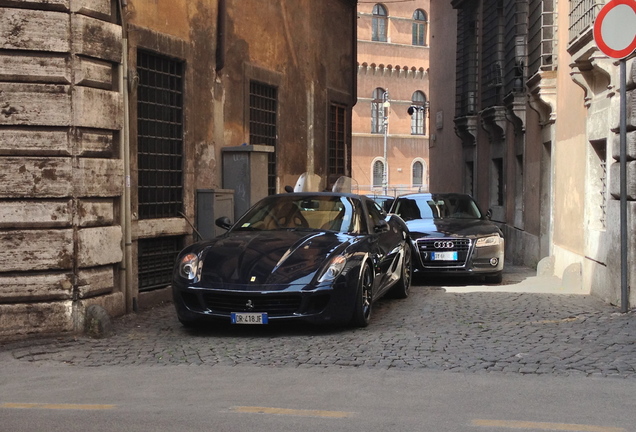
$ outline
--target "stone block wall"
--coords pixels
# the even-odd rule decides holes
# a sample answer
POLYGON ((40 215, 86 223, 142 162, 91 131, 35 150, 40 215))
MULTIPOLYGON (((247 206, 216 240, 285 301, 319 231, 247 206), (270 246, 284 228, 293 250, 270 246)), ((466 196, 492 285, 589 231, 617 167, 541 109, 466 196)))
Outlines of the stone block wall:
POLYGON ((123 192, 123 164, 120 152, 123 118, 123 100, 119 83, 118 68, 122 60, 122 30, 118 22, 116 0, 0 0, 0 161, 0 340, 75 331, 82 328, 84 308, 90 304, 101 304, 114 316, 125 312, 124 297, 118 282, 119 264, 122 260, 122 230, 120 220, 120 202, 123 192))

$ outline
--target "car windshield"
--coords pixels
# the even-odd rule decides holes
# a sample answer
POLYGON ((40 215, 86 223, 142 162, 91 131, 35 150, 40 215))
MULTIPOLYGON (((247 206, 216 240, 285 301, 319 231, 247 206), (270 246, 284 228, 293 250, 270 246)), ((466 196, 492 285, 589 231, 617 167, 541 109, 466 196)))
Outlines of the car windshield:
POLYGON ((434 195, 432 196, 426 196, 410 198, 404 197, 398 199, 393 208, 393 212, 399 215, 404 221, 419 219, 445 219, 449 218, 464 219, 481 219, 482 215, 474 200, 468 196, 456 195, 446 196, 434 195))
POLYGON ((359 201, 348 197, 327 195, 303 195, 289 194, 267 197, 258 203, 237 221, 234 230, 270 230, 293 229, 325 230, 352 233, 361 233, 361 220, 359 216, 361 212, 359 201))

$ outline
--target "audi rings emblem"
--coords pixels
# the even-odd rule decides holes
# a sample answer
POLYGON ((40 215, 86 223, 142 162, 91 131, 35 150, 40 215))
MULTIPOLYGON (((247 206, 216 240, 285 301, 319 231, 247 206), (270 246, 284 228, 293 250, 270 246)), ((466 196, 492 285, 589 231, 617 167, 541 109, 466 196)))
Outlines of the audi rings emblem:
POLYGON ((449 249, 454 248, 455 245, 453 241, 435 241, 434 246, 437 249, 449 249))

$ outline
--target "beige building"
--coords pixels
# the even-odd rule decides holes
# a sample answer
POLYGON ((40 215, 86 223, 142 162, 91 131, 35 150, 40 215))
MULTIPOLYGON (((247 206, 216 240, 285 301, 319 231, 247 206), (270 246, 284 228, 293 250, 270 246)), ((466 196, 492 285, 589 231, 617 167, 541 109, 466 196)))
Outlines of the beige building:
POLYGON ((387 194, 392 196, 413 191, 427 191, 429 167, 428 154, 429 132, 429 78, 428 74, 430 38, 429 31, 429 0, 415 0, 410 2, 362 3, 358 4, 358 97, 352 118, 353 141, 352 172, 361 193, 387 194))
POLYGON ((214 217, 240 212, 263 195, 279 192, 306 170, 322 177, 351 174, 351 114, 356 92, 356 0, 297 1, 215 0, 26 0, 5 2, 0 7, 0 303, 0 340, 83 330, 88 306, 95 305, 115 317, 169 298, 173 263, 178 250, 199 237, 214 235, 214 217))
MULTIPOLYGON (((607 58, 597 47, 593 39, 593 23, 604 2, 540 0, 449 0, 432 3, 431 17, 431 61, 435 66, 431 71, 431 134, 437 137, 430 150, 431 166, 431 187, 463 191, 473 194, 484 208, 492 210, 494 220, 500 223, 506 235, 507 259, 562 277, 564 284, 571 284, 617 305, 622 301, 620 244, 626 240, 630 257, 636 256, 633 221, 629 223, 629 238, 621 239, 619 227, 619 78, 617 61, 607 58)), ((628 103, 628 160, 635 159, 635 105, 628 103)), ((636 184, 632 180, 628 184, 628 221, 636 219, 636 184)), ((635 67, 633 58, 627 60, 628 80, 628 101, 633 101, 635 67)), ((632 258, 628 265, 628 278, 633 281, 636 271, 632 258)), ((633 178, 635 166, 628 163, 628 178, 633 178)))

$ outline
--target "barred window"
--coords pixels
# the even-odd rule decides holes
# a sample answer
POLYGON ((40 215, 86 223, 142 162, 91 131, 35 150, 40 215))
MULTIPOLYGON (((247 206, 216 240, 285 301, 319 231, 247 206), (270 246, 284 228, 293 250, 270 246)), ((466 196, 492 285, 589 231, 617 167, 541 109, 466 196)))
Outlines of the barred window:
POLYGON ((383 186, 384 172, 384 165, 383 161, 379 160, 378 160, 374 162, 373 167, 373 187, 379 187, 383 186))
POLYGON ((554 0, 530 0, 529 22, 528 63, 528 74, 531 76, 542 70, 553 70, 556 66, 555 36, 556 32, 556 12, 554 9, 554 0))
POLYGON ((588 165, 588 184, 591 191, 587 198, 589 203, 588 207, 590 216, 590 226, 603 231, 606 227, 607 213, 608 178, 607 173, 607 145, 606 140, 592 141, 591 146, 588 165))
POLYGON ((411 135, 424 135, 426 131, 426 119, 427 111, 426 97, 423 92, 419 91, 415 91, 412 96, 412 103, 410 112, 412 112, 411 117, 411 135))
POLYGON ((418 8, 413 14, 412 39, 412 44, 418 46, 426 46, 427 18, 425 12, 418 8))
POLYGON ((412 172, 412 186, 415 187, 421 187, 423 184, 423 174, 424 170, 422 162, 418 161, 417 162, 413 163, 412 172))
MULTIPOLYGON (((255 81, 250 81, 249 108, 249 128, 250 144, 255 145, 266 145, 276 147, 277 139, 277 127, 278 89, 274 86, 255 81)), ((276 194, 276 152, 268 153, 268 194, 276 194)))
MULTIPOLYGON (((481 72, 482 82, 485 84, 481 86, 481 108, 484 108, 503 105, 503 82, 502 67, 504 56, 504 32, 505 22, 503 12, 503 4, 502 0, 484 0, 484 8, 490 12, 483 17, 483 32, 481 72)), ((508 2, 511 4, 515 2, 508 2)))
POLYGON ((381 4, 377 4, 373 7, 372 30, 372 41, 387 42, 387 11, 385 7, 381 4))
POLYGON ((504 202, 504 167, 502 158, 496 158, 492 160, 493 166, 493 171, 491 181, 491 201, 493 205, 498 206, 503 206, 504 202))
POLYGON ((138 240, 138 283, 139 291, 149 291, 154 289, 163 288, 171 284, 173 267, 179 252, 183 246, 181 237, 173 236, 168 237, 145 239, 138 240))
POLYGON ((137 57, 137 70, 139 81, 137 95, 138 161, 138 214, 140 219, 177 217, 183 208, 183 63, 166 57, 139 50, 137 57))
POLYGON ((456 115, 460 117, 468 115, 475 115, 477 111, 477 91, 479 60, 478 22, 477 17, 478 13, 477 2, 465 2, 463 7, 458 12, 458 19, 456 63, 457 82, 456 95, 456 115))
POLYGON ((373 93, 371 105, 371 122, 372 120, 371 129, 371 133, 384 133, 384 104, 386 92, 383 88, 376 88, 373 93))
POLYGON ((329 136, 328 147, 328 174, 349 175, 350 167, 351 144, 347 142, 347 138, 346 129, 347 131, 346 115, 347 109, 343 106, 335 104, 331 104, 329 114, 329 128, 328 132, 329 136))

